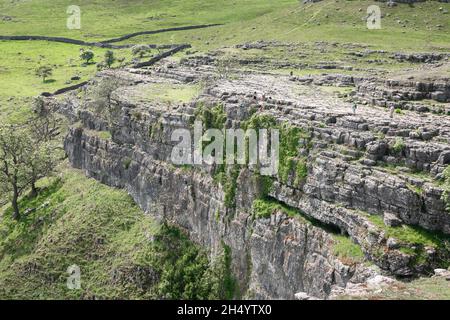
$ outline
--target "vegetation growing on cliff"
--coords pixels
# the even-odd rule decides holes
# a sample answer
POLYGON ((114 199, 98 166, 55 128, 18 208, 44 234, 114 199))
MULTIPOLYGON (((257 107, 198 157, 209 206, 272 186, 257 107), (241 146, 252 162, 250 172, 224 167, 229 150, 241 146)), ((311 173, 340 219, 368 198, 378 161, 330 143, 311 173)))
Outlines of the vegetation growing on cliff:
POLYGON ((450 212, 450 166, 448 166, 444 171, 444 181, 443 186, 444 192, 442 196, 442 198, 444 201, 446 205, 446 209, 449 214, 450 212))
POLYGON ((303 156, 299 158, 300 148, 307 148, 308 140, 310 137, 303 128, 295 127, 288 124, 282 124, 280 127, 280 165, 279 174, 282 181, 286 183, 292 174, 294 177, 294 184, 299 185, 307 176, 307 157, 303 156))
POLYGON ((256 199, 252 205, 252 209, 253 217, 257 219, 266 218, 264 219, 270 218, 271 215, 277 212, 281 212, 286 214, 290 217, 299 219, 303 222, 325 230, 330 234, 334 242, 332 248, 333 254, 340 258, 345 263, 350 265, 352 264, 364 262, 364 254, 360 246, 356 243, 347 235, 340 234, 340 231, 307 216, 299 210, 288 206, 280 202, 268 198, 266 199, 256 199))
POLYGON ((283 183, 288 183, 290 177, 293 177, 291 183, 298 187, 306 178, 308 173, 307 162, 307 156, 300 155, 302 149, 305 154, 310 147, 310 135, 305 129, 286 123, 279 124, 273 116, 265 114, 258 114, 258 113, 251 116, 251 118, 244 122, 241 126, 245 129, 254 129, 258 131, 260 129, 278 129, 280 138, 279 151, 279 163, 278 176, 283 183))
MULTIPOLYGON (((225 164, 215 164, 214 172, 213 175, 214 181, 221 184, 224 190, 225 197, 224 198, 224 203, 227 208, 235 208, 235 198, 237 185, 237 181, 241 168, 241 166, 237 164, 228 166, 225 164)), ((195 119, 203 122, 203 130, 214 129, 224 130, 227 117, 223 105, 217 105, 212 107, 208 107, 202 104, 199 104, 195 112, 195 119)), ((208 143, 202 143, 202 150, 203 150, 208 143)), ((226 156, 226 147, 224 150, 224 159, 226 156)), ((225 138, 224 141, 226 143, 225 138)))
POLYGON ((372 223, 384 231, 387 238, 391 237, 398 240, 400 245, 400 251, 406 254, 413 256, 412 264, 419 265, 427 261, 425 252, 428 247, 439 250, 445 253, 444 259, 437 261, 439 265, 446 268, 449 266, 448 253, 450 249, 450 236, 437 231, 429 231, 419 226, 407 225, 403 225, 396 227, 387 226, 384 222, 382 217, 378 215, 366 215, 372 223))
POLYGON ((427 230, 418 226, 407 225, 403 225, 398 227, 391 227, 386 225, 383 220, 382 216, 376 215, 368 215, 369 220, 377 226, 386 231, 388 237, 393 237, 401 241, 408 243, 415 244, 419 244, 436 248, 442 246, 446 244, 447 241, 450 246, 450 236, 439 233, 439 232, 427 230))
POLYGON ((224 199, 224 203, 227 208, 234 208, 236 203, 236 198, 237 180, 239 176, 240 170, 241 169, 237 166, 233 166, 235 167, 230 168, 228 173, 221 173, 221 183, 224 187, 224 191, 225 195, 224 199))
POLYGON ((211 264, 208 259, 205 251, 198 246, 192 244, 187 235, 182 232, 178 228, 164 224, 156 234, 154 240, 154 252, 151 258, 152 264, 160 276, 155 293, 157 297, 165 299, 232 299, 235 295, 235 281, 231 269, 231 252, 229 246, 223 245, 223 255, 211 264))
POLYGON ((351 265, 351 264, 360 263, 364 262, 364 254, 360 246, 354 242, 351 238, 347 236, 334 234, 333 237, 335 243, 332 248, 334 254, 338 257, 345 263, 351 265))
POLYGON ((211 107, 209 107, 203 104, 199 104, 195 111, 195 116, 196 120, 202 121, 204 130, 213 129, 217 129, 221 130, 224 129, 224 126, 227 119, 227 116, 225 111, 223 105, 219 104, 211 107))
POLYGON ((406 146, 404 141, 402 138, 398 137, 399 138, 396 138, 392 146, 392 152, 396 155, 401 154, 404 150, 406 146))
POLYGON ((280 211, 286 214, 291 217, 300 217, 298 210, 293 209, 286 206, 276 201, 265 199, 256 199, 253 203, 252 208, 254 217, 257 219, 265 218, 269 218, 273 214, 278 211, 280 211))
POLYGON ((252 209, 253 217, 257 219, 264 218, 269 218, 273 214, 279 211, 287 215, 292 218, 297 218, 306 223, 322 228, 329 230, 326 225, 315 219, 308 216, 300 210, 289 206, 268 196, 267 197, 254 200, 252 205, 252 209))
POLYGON ((223 261, 224 271, 223 275, 219 277, 222 281, 223 284, 219 291, 219 296, 223 299, 232 299, 238 296, 238 292, 239 290, 237 282, 235 278, 231 267, 232 259, 232 254, 231 247, 222 242, 223 251, 224 251, 223 257, 223 261))

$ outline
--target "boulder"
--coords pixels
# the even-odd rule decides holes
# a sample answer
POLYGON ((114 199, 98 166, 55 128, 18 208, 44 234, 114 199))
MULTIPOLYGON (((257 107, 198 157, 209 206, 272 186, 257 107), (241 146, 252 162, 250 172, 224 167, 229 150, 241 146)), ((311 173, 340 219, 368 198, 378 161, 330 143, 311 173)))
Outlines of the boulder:
POLYGON ((301 301, 310 300, 320 300, 317 298, 309 295, 305 292, 299 292, 295 294, 295 298, 298 300, 303 300, 301 301))
POLYGON ((402 225, 403 224, 402 220, 395 215, 391 213, 387 212, 384 213, 384 217, 383 219, 386 226, 393 227, 397 227, 402 225))
POLYGON ((450 272, 449 270, 438 268, 440 269, 435 269, 434 272, 435 276, 440 277, 450 277, 450 272))

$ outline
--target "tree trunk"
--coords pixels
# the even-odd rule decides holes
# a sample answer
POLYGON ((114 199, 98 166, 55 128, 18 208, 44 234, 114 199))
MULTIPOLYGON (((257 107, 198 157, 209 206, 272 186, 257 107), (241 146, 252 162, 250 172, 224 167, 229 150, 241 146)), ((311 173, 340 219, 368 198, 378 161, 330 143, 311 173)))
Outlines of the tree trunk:
POLYGON ((17 222, 20 218, 20 213, 18 203, 18 191, 16 186, 14 186, 12 203, 13 211, 13 217, 17 222))
POLYGON ((35 181, 32 181, 31 184, 31 191, 30 196, 31 198, 35 198, 38 194, 37 189, 35 183, 35 181))

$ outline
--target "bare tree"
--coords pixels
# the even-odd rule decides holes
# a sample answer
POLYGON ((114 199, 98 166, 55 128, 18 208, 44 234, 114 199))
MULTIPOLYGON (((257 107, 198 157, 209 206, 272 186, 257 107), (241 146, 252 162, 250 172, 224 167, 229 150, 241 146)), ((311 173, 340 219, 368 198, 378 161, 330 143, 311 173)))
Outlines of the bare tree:
POLYGON ((55 140, 60 134, 60 122, 59 120, 48 106, 46 106, 44 101, 42 97, 37 97, 33 102, 32 108, 34 115, 28 121, 33 138, 38 143, 43 142, 47 142, 55 140))

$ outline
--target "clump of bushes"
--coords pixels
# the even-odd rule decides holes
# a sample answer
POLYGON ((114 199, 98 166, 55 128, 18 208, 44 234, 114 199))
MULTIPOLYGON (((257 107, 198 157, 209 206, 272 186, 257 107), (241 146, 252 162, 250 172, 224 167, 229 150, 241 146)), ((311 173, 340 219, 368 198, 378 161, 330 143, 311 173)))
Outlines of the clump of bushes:
POLYGON ((94 57, 94 52, 90 50, 84 50, 84 48, 81 52, 80 57, 81 60, 85 61, 86 66, 87 65, 91 63, 94 57))
POLYGON ((164 224, 154 238, 154 253, 152 257, 153 263, 156 267, 160 277, 156 290, 156 296, 165 299, 186 299, 190 300, 195 299, 231 299, 235 297, 237 289, 236 281, 231 270, 231 248, 223 244, 223 253, 213 264, 209 262, 205 251, 198 246, 193 244, 185 234, 177 228, 164 224))
POLYGON ((392 152, 395 154, 400 154, 405 150, 406 146, 404 141, 401 137, 397 137, 394 143, 391 148, 392 152))
POLYGON ((306 179, 308 172, 306 156, 300 156, 300 149, 309 150, 311 147, 310 143, 311 135, 303 128, 297 127, 286 123, 278 124, 275 118, 271 116, 255 114, 243 124, 244 129, 249 129, 249 128, 257 130, 262 129, 278 129, 280 133, 279 160, 279 171, 278 176, 283 183, 287 183, 290 176, 294 176, 294 184, 297 186, 306 179))
POLYGON ((131 50, 133 55, 139 57, 139 58, 143 58, 144 56, 150 52, 151 48, 147 45, 134 45, 131 50))
POLYGON ((225 111, 223 105, 219 104, 215 106, 210 108, 203 105, 198 106, 195 112, 195 118, 202 121, 204 126, 205 130, 210 129, 223 129, 227 118, 226 112, 225 111))

